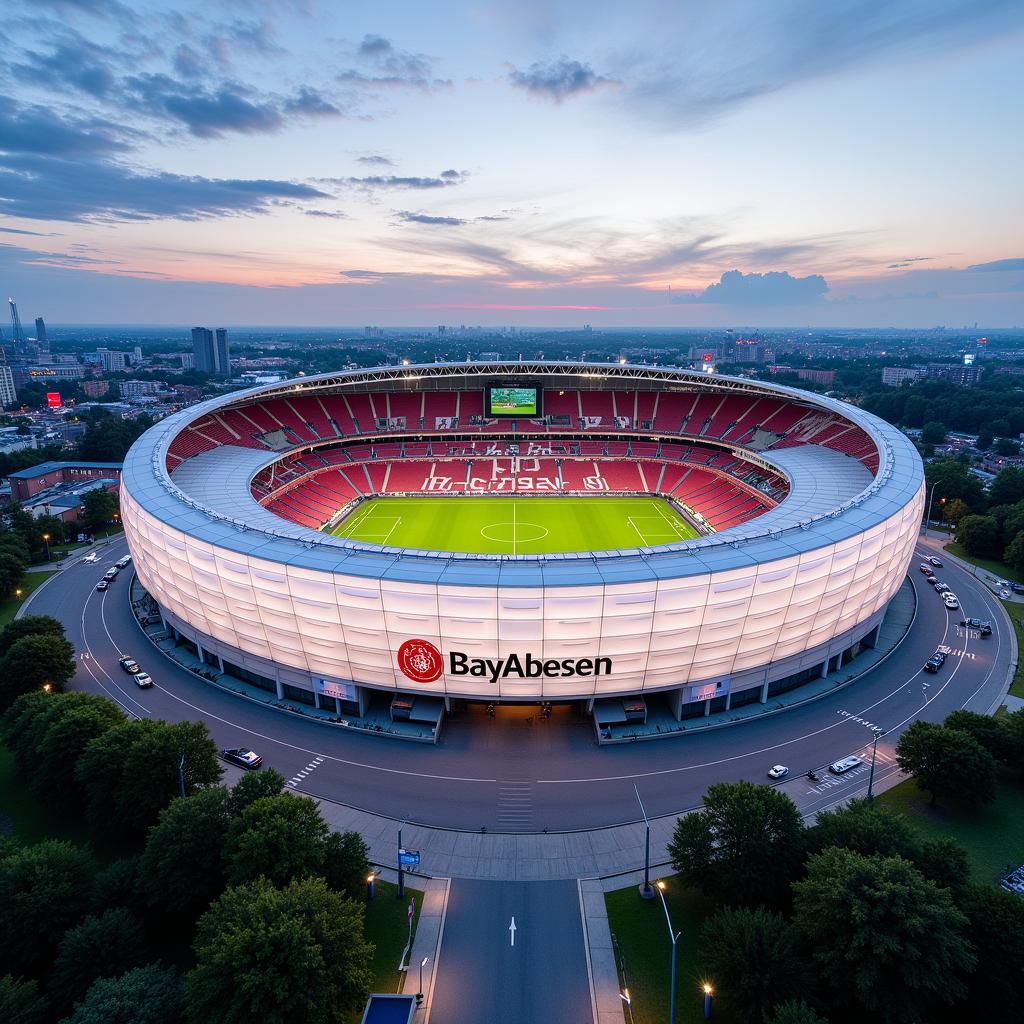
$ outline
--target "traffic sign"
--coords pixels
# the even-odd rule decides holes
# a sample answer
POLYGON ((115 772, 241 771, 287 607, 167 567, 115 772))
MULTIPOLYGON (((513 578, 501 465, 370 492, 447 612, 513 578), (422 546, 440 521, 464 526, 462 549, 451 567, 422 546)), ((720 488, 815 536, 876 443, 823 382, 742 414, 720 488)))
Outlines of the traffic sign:
POLYGON ((420 852, 411 850, 399 849, 399 865, 405 867, 420 865, 420 852))

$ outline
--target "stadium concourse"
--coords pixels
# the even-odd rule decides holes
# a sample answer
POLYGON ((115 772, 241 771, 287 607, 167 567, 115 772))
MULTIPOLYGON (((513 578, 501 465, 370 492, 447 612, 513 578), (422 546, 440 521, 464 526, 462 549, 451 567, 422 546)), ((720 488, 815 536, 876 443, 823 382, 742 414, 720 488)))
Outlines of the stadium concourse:
POLYGON ((163 420, 138 440, 125 461, 121 511, 140 586, 136 607, 146 626, 223 685, 348 728, 439 742, 445 723, 481 705, 565 706, 589 722, 598 744, 682 734, 699 718, 713 724, 792 703, 791 690, 813 695, 862 652, 875 649, 889 606, 906 575, 923 509, 923 470, 914 446, 897 429, 845 403, 766 383, 648 366, 536 362, 436 364, 319 375, 223 396, 163 420))

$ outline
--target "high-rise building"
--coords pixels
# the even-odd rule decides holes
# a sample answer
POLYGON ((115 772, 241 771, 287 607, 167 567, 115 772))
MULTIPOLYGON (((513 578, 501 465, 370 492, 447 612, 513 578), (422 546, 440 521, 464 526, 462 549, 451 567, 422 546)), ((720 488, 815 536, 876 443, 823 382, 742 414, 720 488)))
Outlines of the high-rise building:
POLYGON ((195 369, 195 358, 193 353, 181 353, 179 357, 182 370, 195 369))
POLYGON ((227 377, 231 377, 231 363, 229 347, 227 336, 227 330, 219 327, 216 331, 216 338, 215 359, 218 373, 223 376, 227 377))
POLYGON ((5 408, 17 401, 17 394, 11 368, 3 363, 0 367, 0 407, 5 408))
POLYGON ((104 370, 108 372, 115 371, 121 371, 125 369, 126 361, 125 353, 121 351, 111 350, 104 348, 97 348, 96 353, 100 356, 104 370))
POLYGON ((195 369, 201 372, 214 373, 217 371, 213 332, 203 327, 196 327, 191 330, 195 369))
POLYGON ((35 321, 36 339, 42 348, 48 345, 47 333, 45 323, 43 317, 37 317, 35 321))

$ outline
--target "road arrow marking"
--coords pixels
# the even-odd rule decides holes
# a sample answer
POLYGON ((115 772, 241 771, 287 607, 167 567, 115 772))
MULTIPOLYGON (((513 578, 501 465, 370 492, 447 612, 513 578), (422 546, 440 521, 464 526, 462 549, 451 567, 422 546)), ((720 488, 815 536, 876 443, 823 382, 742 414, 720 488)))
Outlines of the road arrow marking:
POLYGON ((509 926, 511 946, 514 947, 515 943, 515 939, 516 925, 514 915, 511 919, 511 922, 509 926))

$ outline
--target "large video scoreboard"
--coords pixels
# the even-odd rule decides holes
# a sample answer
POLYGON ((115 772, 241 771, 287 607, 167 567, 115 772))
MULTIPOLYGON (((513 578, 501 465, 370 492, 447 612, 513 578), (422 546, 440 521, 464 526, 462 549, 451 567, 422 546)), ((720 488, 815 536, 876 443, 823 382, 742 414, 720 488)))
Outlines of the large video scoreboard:
POLYGON ((536 418, 542 415, 541 404, 541 391, 539 387, 527 385, 505 385, 489 385, 487 389, 486 416, 493 418, 526 417, 536 418))

